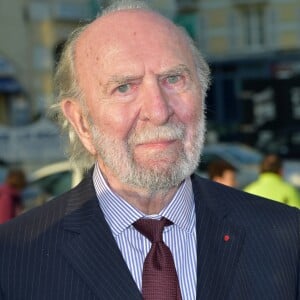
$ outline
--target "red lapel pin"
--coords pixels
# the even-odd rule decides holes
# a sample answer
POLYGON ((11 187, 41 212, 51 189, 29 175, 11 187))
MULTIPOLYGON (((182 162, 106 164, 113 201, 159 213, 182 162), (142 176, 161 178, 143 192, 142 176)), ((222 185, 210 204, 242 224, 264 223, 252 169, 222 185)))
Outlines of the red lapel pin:
POLYGON ((230 237, 227 233, 226 236, 225 234, 223 238, 224 242, 228 242, 230 239, 230 237))

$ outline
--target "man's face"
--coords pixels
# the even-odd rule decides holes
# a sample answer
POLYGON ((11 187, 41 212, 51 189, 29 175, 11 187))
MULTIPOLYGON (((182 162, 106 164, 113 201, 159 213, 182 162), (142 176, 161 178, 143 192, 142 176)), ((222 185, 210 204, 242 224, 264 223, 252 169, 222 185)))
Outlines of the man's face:
POLYGON ((169 22, 154 14, 147 12, 128 11, 113 14, 92 25, 78 42, 76 56, 76 67, 79 74, 79 83, 84 92, 92 138, 90 142, 96 153, 100 167, 108 182, 112 180, 127 185, 152 191, 163 190, 177 185, 193 172, 198 162, 204 134, 204 120, 201 93, 193 58, 184 38, 169 22))

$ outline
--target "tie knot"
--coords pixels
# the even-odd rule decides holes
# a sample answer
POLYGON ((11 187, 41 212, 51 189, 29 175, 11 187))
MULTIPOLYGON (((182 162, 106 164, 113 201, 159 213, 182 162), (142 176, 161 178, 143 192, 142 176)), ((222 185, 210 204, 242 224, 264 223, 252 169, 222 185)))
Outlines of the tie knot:
POLYGON ((163 241, 162 237, 162 233, 164 228, 164 226, 168 226, 174 223, 171 222, 171 221, 163 217, 161 220, 147 219, 140 219, 136 221, 133 225, 136 229, 153 243, 159 242, 163 241))

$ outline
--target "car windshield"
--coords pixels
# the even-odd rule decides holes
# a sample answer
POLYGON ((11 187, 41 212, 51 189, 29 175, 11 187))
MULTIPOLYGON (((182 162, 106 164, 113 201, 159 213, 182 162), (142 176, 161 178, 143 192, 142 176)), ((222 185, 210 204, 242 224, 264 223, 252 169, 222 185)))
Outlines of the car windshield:
POLYGON ((53 196, 57 196, 57 195, 61 194, 71 188, 71 185, 72 175, 70 171, 66 171, 58 173, 49 175, 36 181, 35 184, 39 185, 44 191, 53 196))
POLYGON ((262 158, 262 156, 258 153, 251 149, 249 149, 246 147, 237 147, 231 146, 224 148, 224 152, 231 156, 233 159, 241 164, 259 164, 262 158))
POLYGON ((262 158, 262 155, 258 152, 253 149, 243 145, 233 145, 221 144, 217 144, 215 145, 210 145, 204 148, 204 155, 213 155, 221 157, 228 160, 232 163, 241 164, 245 165, 246 164, 259 164, 262 158))

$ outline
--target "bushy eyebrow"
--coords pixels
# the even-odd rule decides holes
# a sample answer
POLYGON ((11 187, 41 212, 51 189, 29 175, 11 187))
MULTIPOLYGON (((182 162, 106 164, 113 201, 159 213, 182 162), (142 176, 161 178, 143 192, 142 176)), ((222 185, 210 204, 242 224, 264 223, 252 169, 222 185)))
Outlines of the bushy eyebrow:
POLYGON ((120 85, 137 80, 141 78, 141 76, 121 75, 114 75, 102 86, 103 92, 107 93, 109 89, 110 86, 120 85))
POLYGON ((183 64, 180 64, 163 72, 159 74, 159 77, 163 77, 168 76, 179 74, 187 73, 190 77, 191 73, 190 69, 185 65, 183 64))
MULTIPOLYGON (((139 80, 143 77, 139 75, 138 76, 132 75, 113 75, 102 87, 103 92, 106 93, 109 91, 110 86, 113 86, 120 85, 139 80)), ((163 77, 186 73, 190 76, 191 72, 189 68, 184 64, 180 64, 173 67, 158 74, 157 75, 159 78, 163 77)))

